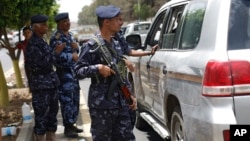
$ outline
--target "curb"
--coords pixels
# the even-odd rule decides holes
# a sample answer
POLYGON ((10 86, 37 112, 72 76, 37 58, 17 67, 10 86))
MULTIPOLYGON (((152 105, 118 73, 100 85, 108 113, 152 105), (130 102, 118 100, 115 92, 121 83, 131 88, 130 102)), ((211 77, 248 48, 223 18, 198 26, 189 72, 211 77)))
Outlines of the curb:
POLYGON ((26 124, 22 124, 21 129, 20 127, 20 131, 16 140, 17 141, 33 141, 33 121, 32 123, 26 124))
MULTIPOLYGON (((31 122, 33 123, 22 124, 20 128, 20 131, 17 137, 16 141, 33 141, 33 137, 32 132, 33 134, 32 130, 33 132, 34 121, 31 122)), ((6 78, 7 78, 14 74, 14 70, 13 67, 4 73, 5 77, 6 78)), ((20 69, 21 68, 20 66, 23 66, 23 62, 20 62, 19 64, 20 69)), ((33 109, 31 112, 32 114, 32 118, 34 117, 33 113, 33 109)))

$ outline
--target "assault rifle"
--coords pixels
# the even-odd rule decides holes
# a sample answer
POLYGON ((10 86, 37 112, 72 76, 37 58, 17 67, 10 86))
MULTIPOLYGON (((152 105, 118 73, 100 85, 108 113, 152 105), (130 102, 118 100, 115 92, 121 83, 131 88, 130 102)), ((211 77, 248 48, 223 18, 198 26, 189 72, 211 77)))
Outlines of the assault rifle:
MULTIPOLYGON (((125 98, 129 105, 130 105, 134 102, 133 101, 131 98, 131 93, 126 84, 122 78, 117 66, 112 60, 110 60, 106 53, 104 51, 102 47, 104 46, 100 43, 99 39, 95 39, 94 37, 94 40, 96 40, 98 45, 98 47, 93 50, 90 50, 90 52, 94 52, 98 50, 99 50, 103 58, 110 68, 114 70, 115 72, 114 77, 115 75, 115 80, 113 80, 111 85, 109 89, 113 90, 118 86, 123 94, 125 98)), ((108 52, 112 53, 111 51, 108 52)), ((108 95, 110 95, 109 93, 108 95)))

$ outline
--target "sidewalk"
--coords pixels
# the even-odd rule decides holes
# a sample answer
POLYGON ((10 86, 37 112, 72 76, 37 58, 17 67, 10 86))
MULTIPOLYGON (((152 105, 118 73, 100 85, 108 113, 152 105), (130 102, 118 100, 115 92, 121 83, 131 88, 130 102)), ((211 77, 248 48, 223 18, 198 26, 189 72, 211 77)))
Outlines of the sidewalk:
POLYGON ((66 138, 63 133, 64 132, 64 128, 62 122, 62 120, 61 111, 58 112, 58 128, 56 134, 57 140, 60 141, 92 141, 91 135, 89 129, 90 131, 90 124, 91 120, 90 119, 87 105, 85 97, 86 97, 86 93, 88 89, 88 85, 89 81, 88 79, 85 79, 80 81, 80 85, 82 89, 81 88, 80 99, 80 114, 79 114, 77 123, 76 123, 78 128, 80 128, 84 130, 84 131, 85 132, 77 134, 80 136, 77 138, 66 138))
MULTIPOLYGON (((90 124, 91 122, 88 110, 86 98, 87 97, 88 89, 90 83, 89 79, 85 79, 80 81, 80 85, 81 89, 80 94, 80 114, 79 112, 78 120, 76 124, 78 128, 80 128, 84 130, 83 132, 78 134, 79 135, 78 138, 68 138, 64 136, 64 127, 62 121, 62 117, 60 109, 57 116, 58 122, 58 126, 56 134, 56 137, 57 141, 92 141, 90 130, 90 124)), ((34 141, 33 136, 33 130, 34 122, 33 122, 29 124, 23 124, 20 130, 20 132, 18 136, 16 141, 34 141)), ((10 75, 14 73, 14 72, 12 67, 9 71, 5 72, 5 76, 6 78, 10 76, 10 75)))

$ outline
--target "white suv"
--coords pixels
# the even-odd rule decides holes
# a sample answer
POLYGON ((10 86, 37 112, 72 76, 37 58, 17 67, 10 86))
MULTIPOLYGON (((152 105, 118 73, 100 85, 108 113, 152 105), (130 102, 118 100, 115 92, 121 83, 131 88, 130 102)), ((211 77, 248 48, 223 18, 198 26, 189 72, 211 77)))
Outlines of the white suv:
POLYGON ((140 21, 142 22, 131 23, 127 25, 125 25, 127 26, 122 28, 125 28, 123 32, 124 32, 124 37, 128 37, 126 36, 133 34, 138 34, 142 37, 141 38, 143 44, 146 37, 146 35, 151 24, 151 22, 149 21, 140 21))
POLYGON ((140 48, 144 50, 150 50, 154 45, 158 44, 159 48, 153 56, 147 56, 138 58, 134 57, 129 57, 130 60, 135 63, 135 71, 128 74, 133 86, 135 94, 138 100, 138 112, 136 124, 136 128, 142 128, 146 126, 145 121, 155 129, 163 138, 167 139, 171 138, 172 141, 230 141, 230 125, 249 125, 250 123, 250 16, 250 0, 172 0, 160 8, 155 17, 148 32, 144 46, 134 46, 140 42, 140 35, 133 35, 126 37, 129 44, 135 48, 140 48))

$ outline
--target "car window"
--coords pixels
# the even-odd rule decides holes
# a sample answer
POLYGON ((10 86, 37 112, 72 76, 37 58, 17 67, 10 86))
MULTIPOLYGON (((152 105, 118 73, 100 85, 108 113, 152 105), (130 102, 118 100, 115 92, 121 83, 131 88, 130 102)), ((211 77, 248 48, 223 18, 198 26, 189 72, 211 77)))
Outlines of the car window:
POLYGON ((167 19, 166 17, 167 22, 164 28, 162 40, 163 40, 162 43, 162 48, 165 49, 172 49, 176 31, 179 23, 180 23, 180 21, 183 11, 185 5, 179 5, 177 6, 171 7, 169 11, 167 18, 168 17, 167 19))
POLYGON ((165 11, 162 11, 156 18, 154 22, 154 26, 153 24, 152 27, 150 31, 150 33, 148 33, 147 39, 144 41, 146 42, 150 45, 153 46, 159 43, 160 39, 161 31, 162 31, 162 27, 166 13, 166 9, 165 11))
POLYGON ((129 25, 128 25, 125 30, 125 33, 123 34, 128 34, 130 31, 131 26, 129 25))
POLYGON ((139 25, 139 30, 148 30, 150 26, 150 23, 143 23, 139 25))
POLYGON ((139 31, 139 24, 135 25, 134 26, 134 31, 139 31))
POLYGON ((232 0, 231 4, 230 13, 229 23, 228 38, 228 48, 229 50, 242 49, 249 49, 250 47, 250 1, 248 0, 232 0))
MULTIPOLYGON (((205 14, 206 2, 202 1, 192 1, 194 2, 190 2, 189 6, 188 6, 186 14, 184 15, 184 19, 183 24, 181 28, 183 30, 179 31, 180 33, 180 40, 178 49, 184 50, 187 49, 191 49, 195 48, 199 41, 203 20, 205 14)), ((176 44, 177 42, 175 39, 176 44)))

